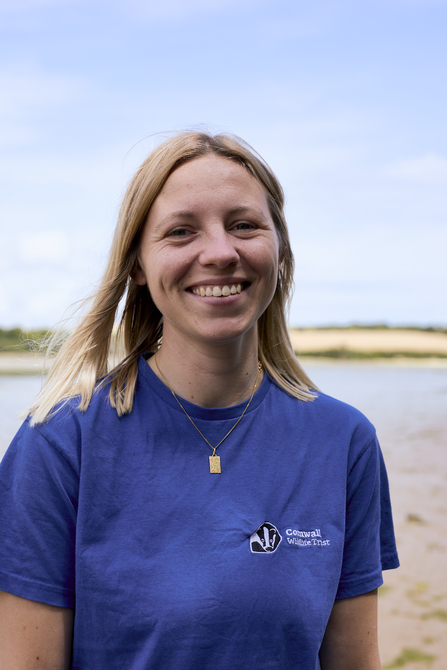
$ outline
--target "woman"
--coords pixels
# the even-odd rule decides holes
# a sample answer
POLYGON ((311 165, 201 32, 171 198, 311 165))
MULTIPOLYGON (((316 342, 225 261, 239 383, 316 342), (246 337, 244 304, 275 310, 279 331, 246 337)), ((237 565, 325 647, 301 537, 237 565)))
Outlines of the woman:
POLYGON ((317 391, 296 361, 287 332, 285 310, 291 292, 293 261, 283 210, 283 191, 270 169, 244 142, 231 136, 189 132, 170 138, 151 154, 132 179, 123 202, 107 268, 89 313, 60 351, 48 381, 2 462, 0 481, 0 622, 0 667, 24 668, 227 670, 252 665, 262 669, 378 670, 376 591, 381 582, 381 569, 397 567, 386 475, 373 427, 358 411, 317 391), (122 297, 126 296, 121 328, 126 358, 109 373, 107 366, 116 313, 122 297))

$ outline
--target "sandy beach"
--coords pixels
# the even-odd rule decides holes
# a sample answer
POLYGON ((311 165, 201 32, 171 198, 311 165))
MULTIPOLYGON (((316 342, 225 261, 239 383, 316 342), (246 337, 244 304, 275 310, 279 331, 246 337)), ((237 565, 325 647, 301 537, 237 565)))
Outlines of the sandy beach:
POLYGON ((434 355, 433 354, 447 355, 447 334, 441 333, 412 330, 369 329, 293 329, 290 332, 293 348, 299 354, 344 349, 351 351, 367 353, 381 352, 386 353, 390 352, 434 355))
POLYGON ((447 666, 447 367, 381 365, 376 363, 329 361, 309 362, 304 358, 303 363, 306 371, 322 390, 354 405, 364 412, 376 427, 388 470, 398 551, 401 565, 399 569, 384 572, 384 585, 379 592, 379 634, 381 658, 384 669, 405 668, 409 670, 446 670, 447 666))
MULTIPOLYGON (((420 430, 408 435, 402 434, 400 448, 396 448, 396 436, 392 447, 384 449, 391 486, 396 535, 401 565, 400 569, 384 572, 384 585, 379 592, 379 633, 382 664, 385 669, 407 667, 411 670, 447 670, 447 456, 447 421, 445 417, 439 425, 425 425, 421 422, 420 430)), ((447 392, 444 396, 447 417, 447 392)))
MULTIPOLYGON (((384 669, 405 668, 409 670, 447 670, 447 378, 447 358, 382 358, 364 361, 352 361, 307 358, 303 356, 302 363, 312 379, 325 391, 358 407, 372 420, 377 429, 385 456, 390 481, 396 534, 401 565, 398 570, 385 572, 385 584, 380 590, 379 604, 380 618, 379 629, 381 656, 384 669)), ((294 346, 301 351, 323 351, 343 346, 362 351, 406 351, 433 354, 447 353, 447 335, 409 331, 305 330, 292 332, 294 346)), ((29 375, 37 375, 42 372, 43 358, 29 352, 0 353, 0 371, 4 374, 29 375)), ((5 394, 10 394, 13 386, 22 382, 17 376, 11 383, 4 376, 5 394)), ((32 397, 31 388, 29 400, 18 400, 17 409, 23 409, 32 397)), ((10 398, 4 395, 5 411, 10 398)))
POLYGON ((0 352, 0 374, 9 375, 23 374, 24 375, 39 375, 49 370, 51 366, 51 359, 46 359, 44 356, 28 352, 17 351, 19 352, 0 352))

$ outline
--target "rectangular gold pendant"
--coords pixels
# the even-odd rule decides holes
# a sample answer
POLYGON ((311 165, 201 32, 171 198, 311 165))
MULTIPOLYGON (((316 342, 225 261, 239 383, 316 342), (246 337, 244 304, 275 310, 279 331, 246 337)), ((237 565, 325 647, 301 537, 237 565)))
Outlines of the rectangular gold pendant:
POLYGON ((217 474, 221 473, 220 458, 219 456, 215 455, 213 456, 209 456, 210 472, 210 473, 217 474))

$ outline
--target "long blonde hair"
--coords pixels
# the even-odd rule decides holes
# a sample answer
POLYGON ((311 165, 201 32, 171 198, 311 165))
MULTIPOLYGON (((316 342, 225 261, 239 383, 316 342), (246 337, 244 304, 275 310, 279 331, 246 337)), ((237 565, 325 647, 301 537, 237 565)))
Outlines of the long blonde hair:
POLYGON ((286 317, 292 290, 294 261, 283 210, 284 196, 281 185, 265 161, 244 141, 232 135, 189 131, 172 136, 157 147, 146 159, 132 178, 122 201, 107 267, 87 313, 59 350, 45 384, 30 409, 32 424, 42 423, 60 402, 79 396, 79 410, 86 410, 100 378, 110 380, 110 402, 120 416, 132 411, 140 354, 158 350, 163 332, 163 317, 154 303, 147 287, 136 284, 131 277, 131 272, 137 266, 141 234, 149 209, 169 176, 181 164, 207 154, 214 154, 235 161, 247 169, 263 186, 279 239, 281 262, 276 290, 272 301, 258 321, 259 358, 270 377, 289 394, 304 401, 314 399, 311 389, 316 389, 297 361, 289 338, 286 317), (113 333, 121 344, 123 353, 121 361, 110 370, 109 361, 113 333), (118 326, 115 325, 118 308, 123 299, 124 307, 118 326))

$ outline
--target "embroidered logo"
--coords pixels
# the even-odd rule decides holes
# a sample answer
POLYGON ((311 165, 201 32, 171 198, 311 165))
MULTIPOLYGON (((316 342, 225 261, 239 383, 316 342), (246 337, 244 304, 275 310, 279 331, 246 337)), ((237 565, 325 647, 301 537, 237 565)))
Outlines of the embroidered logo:
POLYGON ((312 530, 302 530, 291 528, 287 528, 285 532, 288 544, 300 547, 309 547, 316 546, 321 547, 330 545, 330 539, 323 539, 320 528, 316 528, 312 530))
POLYGON ((282 537, 276 527, 272 524, 268 522, 265 522, 250 536, 250 548, 252 553, 274 553, 282 540, 282 537))

